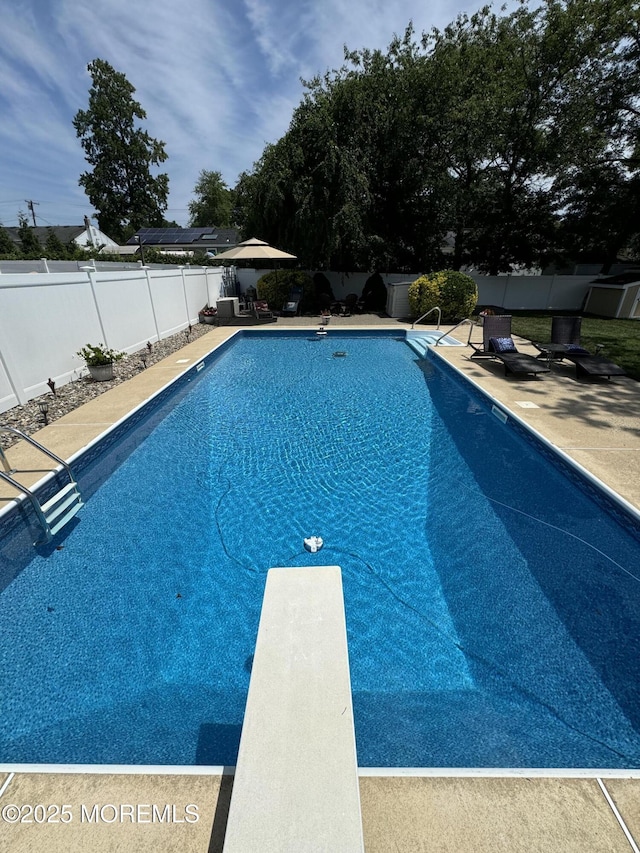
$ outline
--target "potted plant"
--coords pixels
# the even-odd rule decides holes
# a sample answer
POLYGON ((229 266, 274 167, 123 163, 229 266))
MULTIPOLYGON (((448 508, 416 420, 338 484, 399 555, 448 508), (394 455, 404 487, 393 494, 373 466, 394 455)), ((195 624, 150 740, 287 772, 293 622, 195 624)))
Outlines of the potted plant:
POLYGON ((125 353, 116 351, 110 348, 106 348, 104 344, 93 345, 87 344, 77 352, 77 355, 83 359, 93 379, 97 381, 106 381, 113 378, 113 364, 124 357, 125 353))
POLYGON ((200 310, 199 315, 199 322, 207 324, 215 324, 217 317, 217 308, 210 307, 207 303, 204 308, 200 310))

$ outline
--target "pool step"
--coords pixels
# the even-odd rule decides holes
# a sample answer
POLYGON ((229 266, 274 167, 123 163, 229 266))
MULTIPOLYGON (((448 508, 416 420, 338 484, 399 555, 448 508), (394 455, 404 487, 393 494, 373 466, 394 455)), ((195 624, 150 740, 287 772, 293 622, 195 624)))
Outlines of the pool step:
POLYGON ((425 343, 422 339, 416 338, 407 338, 407 343, 421 358, 425 358, 427 353, 427 347, 425 343))
POLYGON ((29 500, 36 514, 38 522, 44 533, 44 539, 36 540, 33 544, 37 546, 50 542, 55 534, 63 528, 77 513, 84 504, 69 464, 54 452, 20 429, 6 426, 0 426, 0 432, 7 432, 16 435, 58 464, 60 468, 58 475, 66 473, 70 481, 42 505, 37 494, 13 476, 19 471, 11 467, 5 455, 0 453, 0 462, 5 470, 0 470, 0 480, 7 482, 29 500))
POLYGON ((47 536, 47 542, 73 518, 84 504, 75 481, 71 481, 51 498, 41 506, 42 512, 48 528, 45 532, 47 536))

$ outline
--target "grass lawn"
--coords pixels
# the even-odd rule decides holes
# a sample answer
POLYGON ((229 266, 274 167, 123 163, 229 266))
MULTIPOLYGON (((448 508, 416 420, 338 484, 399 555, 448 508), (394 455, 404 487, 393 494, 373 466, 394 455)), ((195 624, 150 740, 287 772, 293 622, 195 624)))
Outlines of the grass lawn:
MULTIPOLYGON (((597 344, 603 344, 602 355, 625 369, 631 378, 640 381, 640 320, 611 319, 583 316, 581 327, 581 345, 593 353, 597 344)), ((512 329, 515 334, 528 339, 541 342, 549 342, 551 338, 551 314, 536 312, 513 311, 512 329)))

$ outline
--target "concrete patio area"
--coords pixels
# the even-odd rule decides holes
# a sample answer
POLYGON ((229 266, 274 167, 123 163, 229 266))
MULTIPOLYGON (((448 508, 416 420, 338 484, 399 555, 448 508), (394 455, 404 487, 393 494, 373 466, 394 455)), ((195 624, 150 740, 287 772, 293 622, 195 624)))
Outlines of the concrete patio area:
MULTIPOLYGON (((564 774, 434 771, 428 776, 404 771, 394 775, 362 770, 359 778, 365 848, 370 853, 438 851, 579 853, 585 851, 625 853, 640 846, 640 774, 602 773, 600 777, 564 774)), ((221 851, 233 777, 221 769, 194 768, 194 772, 137 772, 124 768, 105 768, 105 772, 78 772, 76 768, 58 768, 51 772, 0 769, 0 849, 10 851, 193 851, 199 853, 221 851), (35 805, 69 807, 63 812, 48 811, 59 822, 22 822, 29 810, 16 813, 9 807, 35 805)), ((436 354, 495 397, 497 401, 636 507, 640 508, 640 385, 631 379, 576 380, 574 366, 557 363, 541 378, 505 378, 502 365, 491 360, 471 361, 469 347, 439 347, 436 354)), ((66 459, 235 332, 234 327, 212 327, 210 332, 159 363, 42 429, 35 438, 66 459)), ((20 442, 6 452, 26 486, 38 481, 46 471, 42 456, 20 442)), ((402 332, 408 325, 369 314, 331 320, 327 330, 385 326, 402 332)), ((319 328, 317 318, 281 318, 263 331, 294 327, 319 328)), ((9 487, 0 482, 0 508, 15 498, 9 487)), ((517 339, 518 349, 536 355, 534 348, 517 339)), ((455 335, 466 342, 468 331, 465 327, 455 335)), ((317 850, 310 838, 307 851, 317 850)), ((479 328, 473 340, 481 340, 479 328)))

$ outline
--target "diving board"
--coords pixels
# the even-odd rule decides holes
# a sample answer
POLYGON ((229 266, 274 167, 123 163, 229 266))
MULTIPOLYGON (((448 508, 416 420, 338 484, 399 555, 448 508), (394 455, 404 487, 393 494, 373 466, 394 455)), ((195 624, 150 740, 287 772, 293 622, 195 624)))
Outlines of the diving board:
POLYGON ((273 568, 268 571, 224 844, 224 853, 302 853, 306 851, 330 851, 334 853, 360 853, 364 852, 341 571, 339 566, 273 568))

